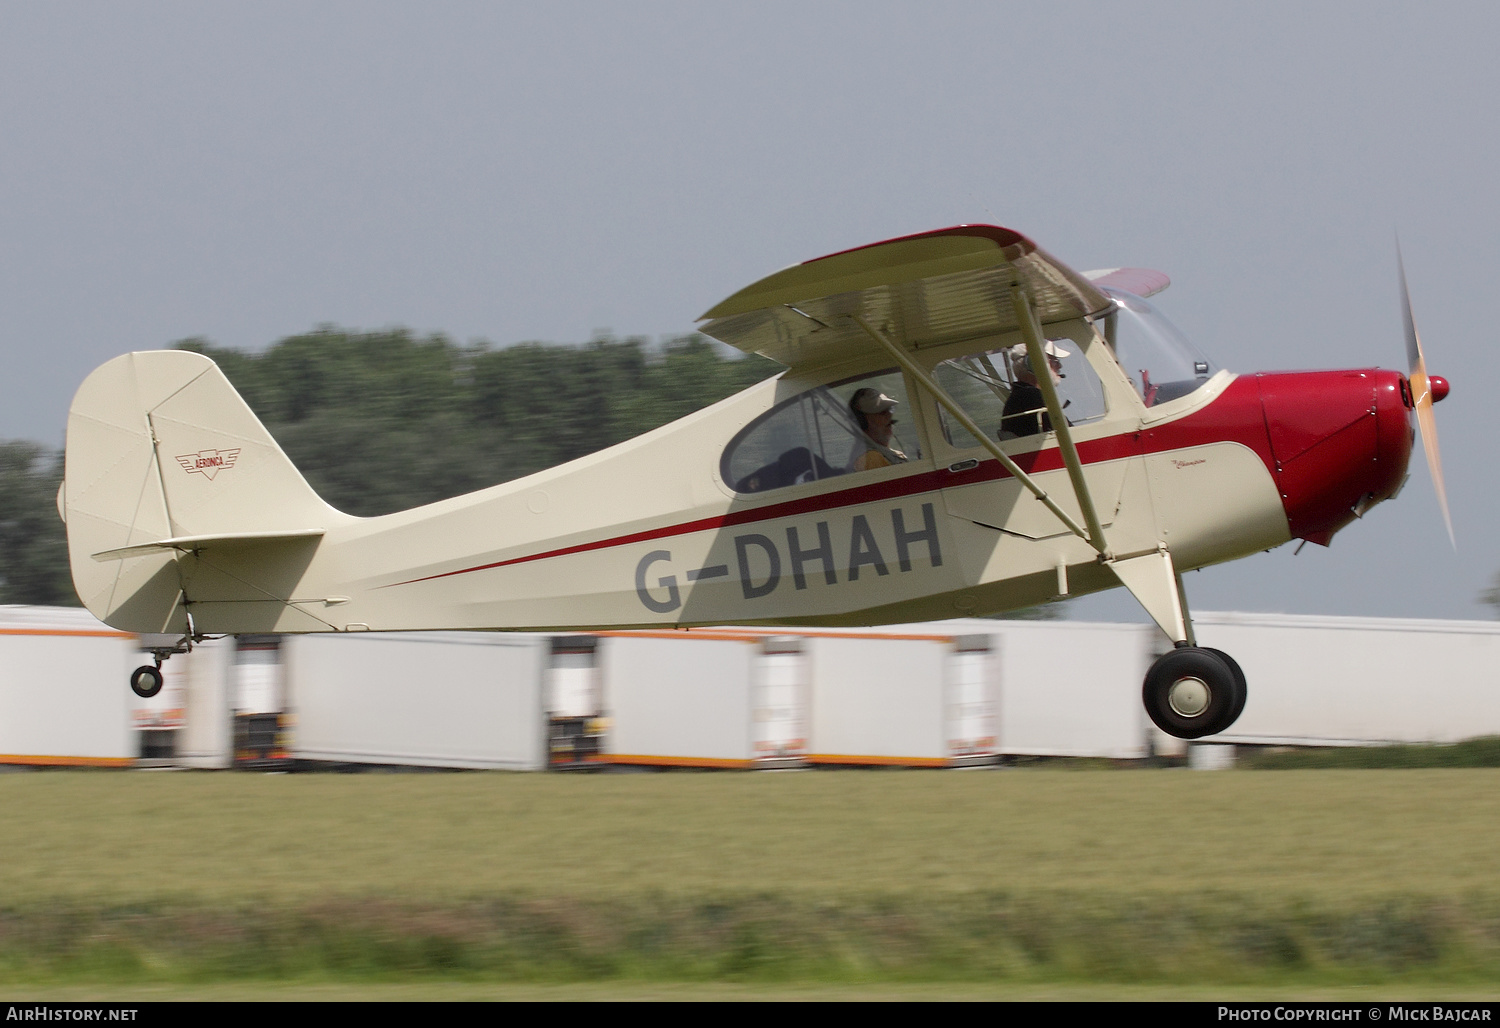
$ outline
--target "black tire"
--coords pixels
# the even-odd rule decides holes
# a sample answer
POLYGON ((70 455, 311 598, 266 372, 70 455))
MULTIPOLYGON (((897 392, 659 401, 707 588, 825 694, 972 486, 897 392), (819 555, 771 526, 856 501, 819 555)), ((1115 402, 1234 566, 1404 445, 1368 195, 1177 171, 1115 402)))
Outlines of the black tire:
POLYGON ((130 677, 130 687, 137 696, 148 699, 155 696, 161 691, 163 684, 163 675, 159 669, 150 665, 143 665, 135 670, 130 677))
POLYGON ((1243 674, 1236 675, 1232 662, 1224 660, 1212 650, 1194 647, 1177 648, 1157 659, 1148 671, 1143 686, 1143 701, 1147 712, 1154 724, 1169 735, 1184 739, 1196 739, 1221 732, 1231 724, 1244 704, 1243 674))
POLYGON ((1235 676, 1239 692, 1238 702, 1220 731, 1225 731, 1235 723, 1243 711, 1248 695, 1247 681, 1242 669, 1235 659, 1223 651, 1215 648, 1205 648, 1225 662, 1235 676))

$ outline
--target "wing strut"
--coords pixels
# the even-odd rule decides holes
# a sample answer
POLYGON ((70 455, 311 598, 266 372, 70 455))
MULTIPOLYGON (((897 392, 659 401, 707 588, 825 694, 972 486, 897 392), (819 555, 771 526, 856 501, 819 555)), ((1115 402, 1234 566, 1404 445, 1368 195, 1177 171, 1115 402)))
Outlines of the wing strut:
POLYGON ((1042 393, 1052 427, 1078 503, 1088 529, 1086 540, 1106 561, 1112 558, 1085 478, 1082 464, 1067 421, 1062 409, 1044 352, 1042 334, 1029 298, 1019 285, 1011 285, 1011 299, 1026 347, 1031 368, 1036 369, 1037 384, 1042 393))
MULTIPOLYGON (((1102 529, 1097 529, 1097 519, 1091 501, 1085 502, 1087 497, 1086 486, 1080 496, 1080 506, 1096 528, 1093 537, 1066 512, 977 425, 951 396, 898 346, 859 315, 851 313, 850 318, 879 345, 907 372, 1020 482, 1028 489, 1076 535, 1104 554, 1102 529)), ((1054 389, 1044 395, 1051 409, 1057 408, 1054 424, 1062 423, 1054 389)), ((1081 467, 1079 476, 1073 480, 1076 491, 1081 481, 1081 467)), ((1072 459, 1077 462, 1076 449, 1072 459)))
MULTIPOLYGON (((1165 544, 1149 550, 1116 555, 1109 549, 1083 471, 1083 467, 1050 374, 1038 375, 1038 382, 1074 493, 1088 528, 1079 525, 968 416, 961 406, 896 344, 856 313, 848 317, 883 349, 1069 529, 1098 553, 1098 561, 1109 568, 1178 647, 1196 645, 1182 582, 1165 544)), ((1025 292, 1019 285, 1011 286, 1011 299, 1033 368, 1047 368, 1041 329, 1025 292)), ((1059 579, 1063 582, 1064 571, 1060 568, 1059 579)))
MULTIPOLYGON (((1168 549, 1163 543, 1150 552, 1115 555, 1107 547, 1102 527, 1084 477, 1082 465, 1052 379, 1050 373, 1036 376, 1080 509, 1089 528, 1091 545, 1100 553, 1099 561, 1108 567, 1177 646, 1195 646, 1196 642, 1180 574, 1175 569, 1168 549)), ((1030 302, 1020 285, 1011 285, 1011 296, 1032 368, 1047 368, 1042 335, 1030 302)))

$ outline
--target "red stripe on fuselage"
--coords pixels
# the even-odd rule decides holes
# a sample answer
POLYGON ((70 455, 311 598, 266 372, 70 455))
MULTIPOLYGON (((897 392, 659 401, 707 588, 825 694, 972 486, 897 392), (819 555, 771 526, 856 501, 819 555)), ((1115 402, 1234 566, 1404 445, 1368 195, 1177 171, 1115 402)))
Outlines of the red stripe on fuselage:
MULTIPOLYGON (((990 459, 965 472, 950 472, 945 468, 912 474, 899 478, 731 512, 726 514, 542 552, 390 584, 406 585, 600 549, 887 500, 1012 477, 997 460, 990 459)), ((1163 424, 1079 444, 1080 459, 1085 465, 1216 442, 1239 442, 1256 452, 1272 475, 1275 470, 1255 376, 1238 376, 1213 403, 1189 415, 1163 424)), ((1011 457, 1029 475, 1063 468, 1061 452, 1056 446, 1011 457)))

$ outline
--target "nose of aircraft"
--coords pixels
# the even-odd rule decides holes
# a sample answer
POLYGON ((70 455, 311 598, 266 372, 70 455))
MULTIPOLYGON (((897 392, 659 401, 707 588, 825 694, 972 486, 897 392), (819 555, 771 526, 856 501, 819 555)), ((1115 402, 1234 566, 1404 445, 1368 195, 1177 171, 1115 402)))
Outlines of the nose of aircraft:
MULTIPOLYGON (((1293 536, 1328 546, 1333 534, 1379 502, 1395 494, 1405 479, 1414 433, 1408 414, 1410 394, 1405 378, 1395 371, 1367 370, 1266 374, 1257 376, 1277 482, 1293 536)), ((1446 396, 1446 381, 1433 379, 1434 399, 1440 391, 1446 396)))

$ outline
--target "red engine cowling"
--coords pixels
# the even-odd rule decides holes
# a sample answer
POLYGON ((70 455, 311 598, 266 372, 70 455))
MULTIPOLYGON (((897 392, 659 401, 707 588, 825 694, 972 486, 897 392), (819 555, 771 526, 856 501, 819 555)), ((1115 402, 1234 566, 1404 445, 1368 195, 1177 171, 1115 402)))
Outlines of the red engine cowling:
POLYGON ((1404 482, 1414 436, 1404 395, 1404 375, 1379 368, 1359 370, 1260 374, 1256 376, 1274 463, 1274 472, 1293 536, 1327 546, 1336 532, 1377 503, 1392 496, 1404 482))

